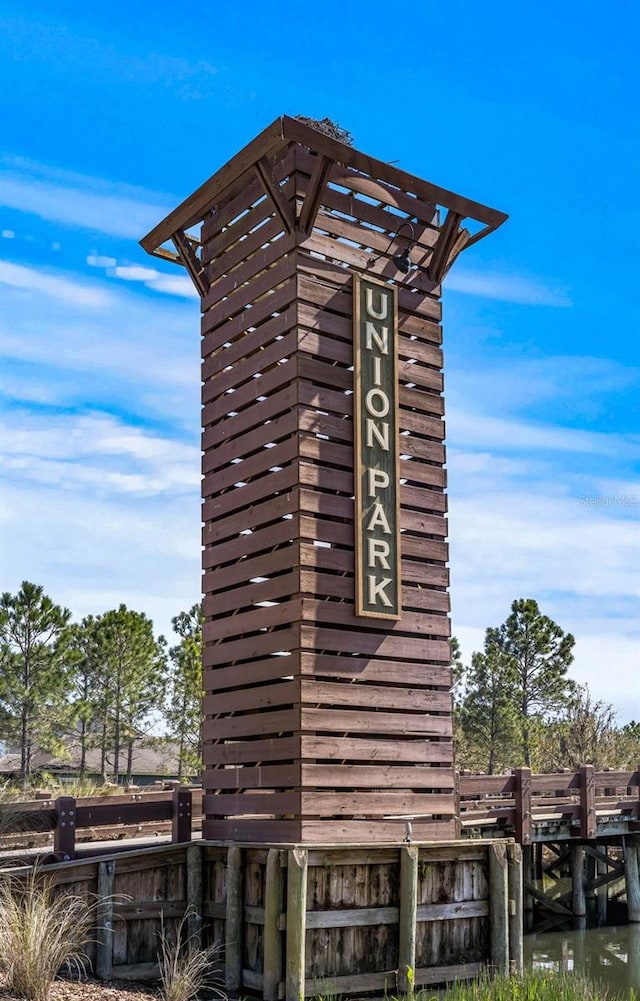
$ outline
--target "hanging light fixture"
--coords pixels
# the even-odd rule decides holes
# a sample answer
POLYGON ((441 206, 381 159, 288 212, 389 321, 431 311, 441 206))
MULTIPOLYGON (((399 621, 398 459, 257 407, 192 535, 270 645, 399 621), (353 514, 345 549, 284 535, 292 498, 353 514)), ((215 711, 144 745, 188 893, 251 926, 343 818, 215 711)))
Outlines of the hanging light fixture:
POLYGON ((393 256, 392 260, 398 270, 405 274, 409 272, 413 266, 410 257, 410 251, 415 243, 415 233, 413 225, 409 221, 404 221, 398 229, 395 235, 396 240, 403 228, 406 227, 410 230, 410 237, 407 237, 407 243, 403 250, 393 256))

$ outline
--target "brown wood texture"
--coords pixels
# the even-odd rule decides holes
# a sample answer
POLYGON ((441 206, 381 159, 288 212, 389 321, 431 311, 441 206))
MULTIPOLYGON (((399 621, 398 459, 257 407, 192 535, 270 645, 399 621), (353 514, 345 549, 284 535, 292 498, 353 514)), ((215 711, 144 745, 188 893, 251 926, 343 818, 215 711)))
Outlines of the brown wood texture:
POLYGON ((209 287, 203 299, 203 551, 205 695, 205 837, 287 837, 301 840, 365 837, 377 830, 401 841, 406 817, 414 817, 432 836, 449 837, 455 832, 449 652, 448 558, 439 289, 416 269, 407 282, 391 261, 404 242, 394 234, 410 218, 415 241, 410 253, 415 264, 428 259, 439 235, 433 201, 393 183, 391 172, 375 177, 352 165, 324 161, 300 143, 261 163, 243 183, 220 188, 202 227, 202 258, 209 287), (352 268, 397 282, 399 303, 398 344, 402 617, 394 623, 354 615, 354 513, 352 268))

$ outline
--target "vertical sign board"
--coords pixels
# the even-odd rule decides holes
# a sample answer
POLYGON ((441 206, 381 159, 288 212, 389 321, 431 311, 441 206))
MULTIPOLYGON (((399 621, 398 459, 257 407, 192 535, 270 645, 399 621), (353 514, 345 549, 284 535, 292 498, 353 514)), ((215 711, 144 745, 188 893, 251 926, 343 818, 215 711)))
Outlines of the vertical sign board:
POLYGON ((399 620, 401 613, 400 530, 399 511, 397 340, 397 303, 395 287, 354 275, 354 402, 355 456, 356 615, 399 620))

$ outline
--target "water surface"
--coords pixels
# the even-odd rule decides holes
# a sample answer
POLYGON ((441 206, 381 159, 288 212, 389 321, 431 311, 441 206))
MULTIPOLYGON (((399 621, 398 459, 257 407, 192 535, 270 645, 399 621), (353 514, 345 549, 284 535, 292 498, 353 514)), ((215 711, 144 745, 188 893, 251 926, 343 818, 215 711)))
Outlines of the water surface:
POLYGON ((640 923, 622 926, 595 928, 576 931, 564 931, 528 934, 524 937, 525 964, 534 968, 572 971, 577 970, 604 984, 620 998, 627 998, 631 987, 640 990, 640 923))

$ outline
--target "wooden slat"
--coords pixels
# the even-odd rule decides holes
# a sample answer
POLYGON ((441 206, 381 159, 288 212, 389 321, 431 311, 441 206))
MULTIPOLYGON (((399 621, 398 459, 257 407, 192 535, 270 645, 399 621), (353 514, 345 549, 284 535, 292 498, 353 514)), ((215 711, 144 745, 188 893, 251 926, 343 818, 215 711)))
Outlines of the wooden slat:
POLYGON ((302 784, 307 787, 322 787, 339 789, 346 786, 353 789, 364 788, 408 788, 412 789, 425 788, 453 791, 453 778, 448 769, 416 765, 412 767, 404 765, 378 763, 374 765, 351 764, 347 770, 342 765, 310 764, 304 763, 301 769, 302 784))
MULTIPOLYGON (((338 652, 345 649, 347 644, 353 652, 369 655, 373 654, 385 658, 393 656, 400 660, 413 660, 420 661, 437 659, 434 653, 442 651, 443 645, 428 639, 408 637, 391 633, 386 636, 374 633, 319 628, 310 623, 306 623, 302 626, 301 641, 303 649, 313 649, 338 652)), ((443 628, 449 630, 446 624, 443 628)))
MULTIPOLYGON (((281 761, 292 758, 299 757, 300 737, 279 737, 244 741, 240 740, 230 744, 218 743, 206 743, 203 751, 205 767, 220 764, 234 764, 281 761)), ((210 728, 215 740, 215 725, 210 728)), ((205 788, 207 779, 205 774, 205 788)))
POLYGON ((342 709, 314 709, 301 706, 301 724, 303 729, 339 733, 373 733, 383 735, 387 734, 401 736, 405 734, 450 737, 452 733, 452 722, 450 716, 442 716, 422 714, 414 715, 407 713, 353 711, 342 709))

